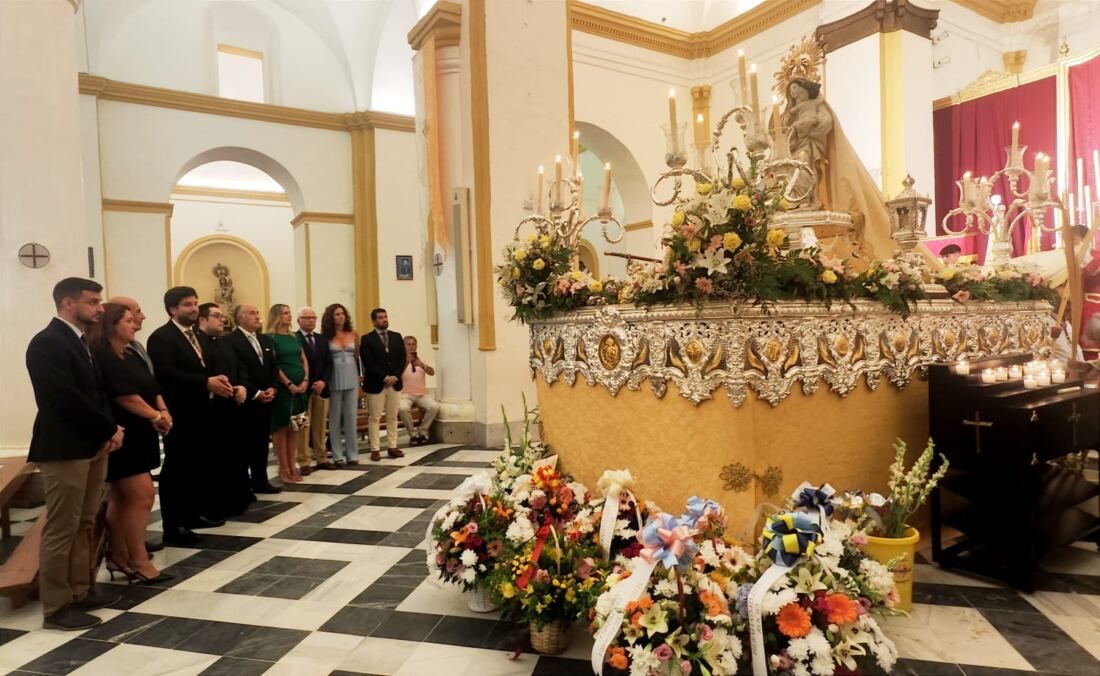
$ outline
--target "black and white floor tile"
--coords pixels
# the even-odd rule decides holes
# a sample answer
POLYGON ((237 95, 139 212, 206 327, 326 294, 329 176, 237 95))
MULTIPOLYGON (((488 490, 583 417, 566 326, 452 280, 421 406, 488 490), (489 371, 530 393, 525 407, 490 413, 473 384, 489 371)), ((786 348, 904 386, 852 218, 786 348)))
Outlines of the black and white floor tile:
MULTIPOLYGON (((20 674, 267 675, 303 676, 336 674, 522 676, 588 674, 587 652, 591 644, 579 626, 570 649, 561 658, 539 657, 527 648, 513 661, 518 637, 498 615, 469 612, 460 593, 426 578, 422 545, 429 518, 465 477, 489 465, 495 451, 436 445, 407 450, 406 458, 317 473, 280 494, 266 497, 221 528, 205 530, 196 549, 168 548, 155 555, 156 564, 176 578, 160 586, 112 586, 123 598, 111 608, 96 612, 105 622, 79 634, 41 629, 41 607, 35 602, 15 611, 0 600, 0 672, 20 674)), ((985 676, 1030 673, 1100 676, 1100 555, 1092 545, 1080 544, 1049 557, 1037 592, 1027 595, 920 563, 917 568, 914 611, 908 616, 884 621, 903 658, 896 672, 907 676, 985 676)), ((3 558, 41 510, 13 510, 13 538, 0 543, 3 558)), ((149 530, 160 528, 157 511, 149 530)), ((100 581, 111 584, 105 570, 100 581)))

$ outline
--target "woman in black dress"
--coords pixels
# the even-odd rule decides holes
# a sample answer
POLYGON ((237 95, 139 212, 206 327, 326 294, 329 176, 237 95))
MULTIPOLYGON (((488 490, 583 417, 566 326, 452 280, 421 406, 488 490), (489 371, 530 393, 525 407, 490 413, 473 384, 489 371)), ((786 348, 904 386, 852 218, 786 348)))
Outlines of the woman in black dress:
POLYGON ((92 348, 117 423, 126 430, 123 445, 109 456, 107 479, 110 487, 106 517, 110 542, 110 553, 107 563, 108 570, 126 575, 130 580, 144 583, 165 581, 172 576, 160 573, 153 564, 145 546, 145 528, 154 503, 155 493, 150 471, 160 465, 159 435, 171 431, 172 421, 155 378, 142 358, 130 346, 134 339, 136 325, 131 311, 124 305, 108 303, 93 339, 92 348))

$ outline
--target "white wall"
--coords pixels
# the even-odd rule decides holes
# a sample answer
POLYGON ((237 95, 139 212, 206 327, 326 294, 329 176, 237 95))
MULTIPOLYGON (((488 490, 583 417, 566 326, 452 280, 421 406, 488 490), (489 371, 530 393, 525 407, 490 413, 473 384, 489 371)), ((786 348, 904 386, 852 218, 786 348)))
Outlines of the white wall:
MULTIPOLYGON (((860 158, 876 182, 880 181, 882 170, 882 131, 881 82, 878 77, 866 77, 867 74, 879 72, 881 56, 881 34, 874 34, 829 54, 823 93, 838 117, 845 132, 860 158), (854 76, 857 72, 865 76, 854 76)), ((931 117, 930 106, 925 112, 931 117)))
POLYGON ((166 321, 163 307, 163 296, 169 285, 168 277, 172 268, 166 259, 164 214, 104 211, 102 233, 104 244, 104 264, 105 298, 122 295, 135 298, 149 318, 149 326, 143 340, 152 329, 166 321))
POLYGON ((269 298, 271 303, 284 303, 294 307, 299 298, 298 277, 294 254, 294 234, 290 222, 293 216, 290 204, 184 196, 176 195, 171 198, 174 209, 171 221, 172 255, 173 270, 180 254, 189 244, 202 237, 218 234, 233 236, 245 240, 260 252, 269 271, 269 298))

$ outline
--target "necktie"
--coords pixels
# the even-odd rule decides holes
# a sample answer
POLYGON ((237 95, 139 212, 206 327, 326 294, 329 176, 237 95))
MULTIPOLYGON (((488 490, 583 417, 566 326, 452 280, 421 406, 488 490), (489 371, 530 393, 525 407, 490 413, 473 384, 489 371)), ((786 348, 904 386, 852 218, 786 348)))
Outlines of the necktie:
POLYGON ((257 357, 262 364, 263 361, 262 351, 261 349, 258 340, 254 334, 246 334, 253 348, 256 353, 257 357))
POLYGON ((306 335, 306 340, 310 351, 312 352, 314 349, 314 333, 310 333, 306 335))
POLYGON ((193 348, 201 363, 205 366, 202 350, 196 335, 193 329, 188 329, 184 332, 187 338, 193 348))
POLYGON ((379 332, 379 336, 382 342, 386 354, 389 354, 390 350, 388 340, 388 336, 386 331, 379 332))
POLYGON ((90 363, 92 360, 92 356, 85 335, 81 334, 79 337, 79 341, 86 352, 90 363))

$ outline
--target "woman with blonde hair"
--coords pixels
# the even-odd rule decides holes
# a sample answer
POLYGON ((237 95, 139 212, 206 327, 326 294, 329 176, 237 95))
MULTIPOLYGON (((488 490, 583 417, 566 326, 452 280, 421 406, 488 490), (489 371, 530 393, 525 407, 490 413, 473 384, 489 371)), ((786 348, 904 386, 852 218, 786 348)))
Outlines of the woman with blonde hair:
POLYGON ((292 312, 287 304, 274 304, 269 311, 265 331, 274 346, 277 382, 276 395, 272 405, 272 440, 279 468, 280 479, 285 483, 297 483, 303 480, 296 464, 298 425, 295 421, 308 409, 308 365, 301 340, 297 334, 291 332, 292 312))
POLYGON ((116 422, 127 430, 122 446, 109 455, 107 478, 109 489, 106 517, 110 544, 107 565, 113 579, 115 573, 122 573, 132 582, 159 583, 172 579, 171 575, 160 573, 150 559, 145 542, 146 525, 154 503, 155 491, 150 471, 160 465, 160 435, 166 435, 172 430, 172 418, 163 399, 156 379, 140 355, 131 348, 137 328, 133 313, 126 305, 107 302, 100 324, 96 326, 90 344, 105 389, 111 399, 111 407, 116 422))

